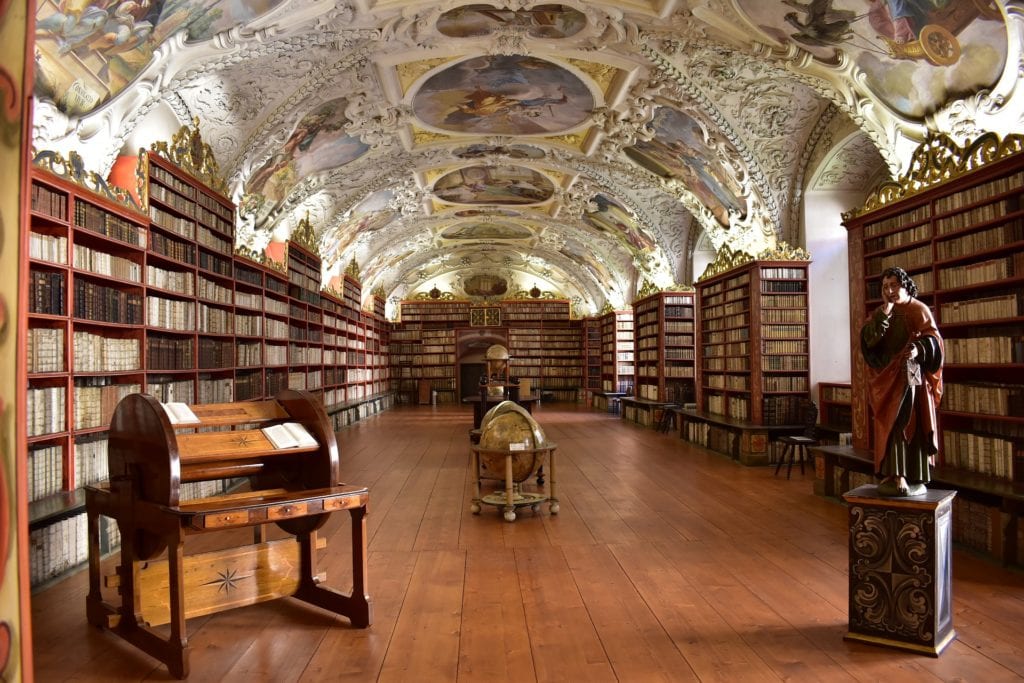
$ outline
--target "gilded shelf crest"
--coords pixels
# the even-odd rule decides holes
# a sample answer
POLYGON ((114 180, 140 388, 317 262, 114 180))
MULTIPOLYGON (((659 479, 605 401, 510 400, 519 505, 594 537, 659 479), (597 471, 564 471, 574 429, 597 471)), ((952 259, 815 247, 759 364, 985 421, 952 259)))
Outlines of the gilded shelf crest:
POLYGON ((185 125, 173 136, 171 142, 157 141, 152 144, 151 149, 178 166, 221 194, 227 194, 227 185, 220 176, 218 164, 210 146, 202 140, 199 128, 199 119, 195 116, 191 126, 185 125))
POLYGON ((788 261, 807 261, 811 260, 810 253, 799 247, 792 247, 784 242, 779 242, 776 247, 767 249, 759 253, 755 259, 759 260, 788 261))
POLYGON ((99 194, 132 210, 146 215, 144 209, 137 203, 132 195, 125 189, 111 185, 95 171, 86 171, 83 157, 74 151, 70 151, 67 158, 58 152, 49 150, 38 151, 33 148, 31 153, 33 165, 95 193, 99 194))
POLYGON ((740 250, 733 251, 727 244, 723 244, 717 253, 715 261, 708 265, 704 272, 697 280, 700 281, 711 278, 737 267, 753 261, 754 257, 748 253, 740 250))
POLYGON ((614 308, 610 302, 606 302, 603 306, 598 313, 599 316, 602 316, 606 314, 614 312, 614 308))
POLYGON ((360 268, 354 256, 353 256, 345 271, 345 275, 350 277, 358 282, 362 281, 361 280, 360 268))
POLYGON ((944 133, 930 136, 915 150, 906 173, 895 181, 884 182, 869 195, 863 207, 842 214, 844 220, 852 219, 914 195, 933 186, 952 179, 1010 155, 1024 150, 1024 135, 1012 134, 1001 140, 996 133, 988 132, 962 147, 944 133))
POLYGON ((319 257, 320 253, 314 229, 307 213, 305 217, 299 221, 289 237, 290 241, 295 243, 319 257))

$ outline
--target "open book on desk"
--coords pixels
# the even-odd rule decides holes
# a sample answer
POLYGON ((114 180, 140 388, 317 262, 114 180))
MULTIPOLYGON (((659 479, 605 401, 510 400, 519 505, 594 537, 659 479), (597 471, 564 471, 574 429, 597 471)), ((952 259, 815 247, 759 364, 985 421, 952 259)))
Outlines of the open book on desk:
POLYGON ((319 445, 318 441, 308 431, 302 424, 295 422, 288 422, 266 427, 261 430, 276 449, 315 447, 319 445))
POLYGON ((161 403, 169 419, 171 425, 194 424, 200 423, 201 421, 190 408, 187 403, 179 402, 161 403))

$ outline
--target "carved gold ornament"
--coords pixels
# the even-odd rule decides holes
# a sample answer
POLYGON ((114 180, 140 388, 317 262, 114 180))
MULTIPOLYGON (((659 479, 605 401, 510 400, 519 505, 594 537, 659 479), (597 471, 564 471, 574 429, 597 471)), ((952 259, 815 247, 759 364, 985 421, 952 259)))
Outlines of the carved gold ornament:
POLYGON ((226 195, 228 191, 226 184, 220 176, 219 168, 211 147, 202 140, 199 128, 199 119, 195 116, 191 126, 185 125, 173 136, 171 142, 157 141, 152 144, 151 149, 181 168, 219 193, 226 195))
POLYGON ((869 195, 863 207, 842 214, 843 220, 847 221, 914 195, 940 183, 947 181, 1001 159, 1024 150, 1024 135, 1011 134, 1001 140, 996 133, 988 132, 962 147, 944 133, 930 136, 915 150, 906 173, 895 181, 885 181, 869 195))
POLYGON ((67 180, 126 207, 148 217, 145 211, 128 191, 120 187, 112 186, 95 171, 86 171, 83 158, 76 151, 69 151, 67 159, 59 152, 49 150, 37 151, 34 147, 31 152, 33 165, 63 179, 67 180))
POLYGON ((289 237, 290 241, 295 243, 319 257, 320 253, 314 229, 307 213, 305 217, 299 221, 289 237))
POLYGON ((714 261, 708 265, 704 272, 697 280, 700 281, 711 278, 745 264, 753 261, 754 257, 748 253, 740 250, 733 251, 726 243, 719 250, 714 261))

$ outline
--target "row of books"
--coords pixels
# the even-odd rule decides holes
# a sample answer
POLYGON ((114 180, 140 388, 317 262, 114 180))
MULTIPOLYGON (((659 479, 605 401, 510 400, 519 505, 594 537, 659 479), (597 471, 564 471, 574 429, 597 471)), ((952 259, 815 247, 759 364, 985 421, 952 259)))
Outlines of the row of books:
POLYGON ((1002 177, 964 189, 936 200, 934 207, 937 214, 960 209, 983 200, 1012 191, 1017 191, 1024 183, 1024 171, 1019 171, 1014 174, 1002 177))
POLYGON ((27 336, 27 356, 28 372, 33 373, 40 373, 63 372, 65 368, 65 330, 61 327, 58 328, 29 328, 27 336))
POLYGON ((1013 255, 959 266, 943 268, 939 270, 939 278, 940 286, 945 289, 958 288, 978 284, 997 281, 1018 276, 1024 276, 1024 252, 1019 252, 1013 255))
POLYGON ((1013 441, 987 435, 943 429, 943 461, 945 465, 977 472, 1011 481, 1015 479, 1015 466, 1017 470, 1017 478, 1024 480, 1024 445, 1013 441))
POLYGON ((97 382, 83 382, 81 378, 75 378, 75 399, 73 407, 73 421, 74 429, 81 430, 108 426, 117 404, 128 394, 141 392, 143 386, 138 383, 115 384, 110 378, 88 378, 93 380, 102 379, 104 383, 97 386, 97 382))
POLYGON ((964 212, 953 214, 935 221, 937 235, 943 235, 958 231, 976 224, 996 219, 1018 210, 1019 206, 1018 202, 1007 199, 994 202, 976 207, 964 212))
POLYGON ((864 250, 866 254, 904 246, 916 242, 932 238, 931 223, 925 223, 909 229, 893 233, 877 238, 864 240, 864 250))
POLYGON ((965 338, 945 338, 944 343, 947 364, 1017 364, 1024 363, 1024 336, 1010 336, 965 338))
POLYGON ((31 437, 66 431, 66 389, 63 385, 54 387, 30 387, 26 393, 26 417, 27 435, 31 437))
POLYGON ((65 311, 66 281, 64 273, 40 270, 32 268, 30 272, 29 291, 29 312, 53 315, 64 315, 65 311))
POLYGON ((124 372, 136 370, 141 367, 140 340, 136 338, 112 338, 86 331, 75 330, 73 337, 74 372, 124 372))
POLYGON ((141 266, 134 261, 76 244, 74 248, 74 266, 79 269, 121 280, 133 282, 141 282, 142 270, 141 266))
POLYGON ((1024 223, 1020 219, 1015 221, 958 237, 954 239, 936 241, 936 255, 939 260, 946 260, 956 258, 966 254, 979 253, 1024 240, 1024 223))
POLYGON ((1013 292, 995 296, 942 303, 939 308, 939 316, 941 323, 965 323, 1019 317, 1020 301, 1024 296, 1024 292, 1018 291, 1013 292))
POLYGON ((79 200, 75 202, 74 215, 74 222, 76 227, 82 228, 140 248, 145 248, 147 241, 147 231, 142 225, 135 223, 92 204, 79 200))
POLYGON ((29 258, 60 265, 67 265, 67 238, 63 236, 54 236, 33 232, 29 233, 29 258))
POLYGON ((1024 415, 1024 387, 1017 385, 994 383, 972 383, 946 382, 944 388, 942 408, 949 411, 995 415, 1010 415, 1019 416, 1024 415))

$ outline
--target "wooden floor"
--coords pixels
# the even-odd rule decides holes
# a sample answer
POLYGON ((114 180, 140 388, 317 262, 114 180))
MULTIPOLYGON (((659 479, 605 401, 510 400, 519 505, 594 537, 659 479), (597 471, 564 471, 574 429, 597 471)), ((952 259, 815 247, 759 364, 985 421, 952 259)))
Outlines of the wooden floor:
MULTIPOLYGON (((959 638, 937 659, 842 640, 847 626, 847 543, 845 507, 812 495, 812 475, 774 478, 771 468, 745 468, 710 452, 581 406, 542 405, 535 415, 550 438, 557 441, 560 514, 523 512, 515 523, 506 523, 494 507, 472 516, 467 433, 472 415, 462 408, 398 408, 340 431, 344 479, 370 487, 369 566, 375 621, 368 630, 352 629, 346 620, 286 599, 189 621, 192 681, 582 681, 1021 681, 1024 664, 1024 574, 963 552, 954 552, 954 623, 959 638)), ((112 635, 88 626, 84 615, 85 573, 81 572, 33 596, 35 674, 38 681, 130 681, 170 679, 165 668, 112 635)), ((348 515, 330 521, 323 564, 329 585, 347 591, 350 583, 348 515)))

